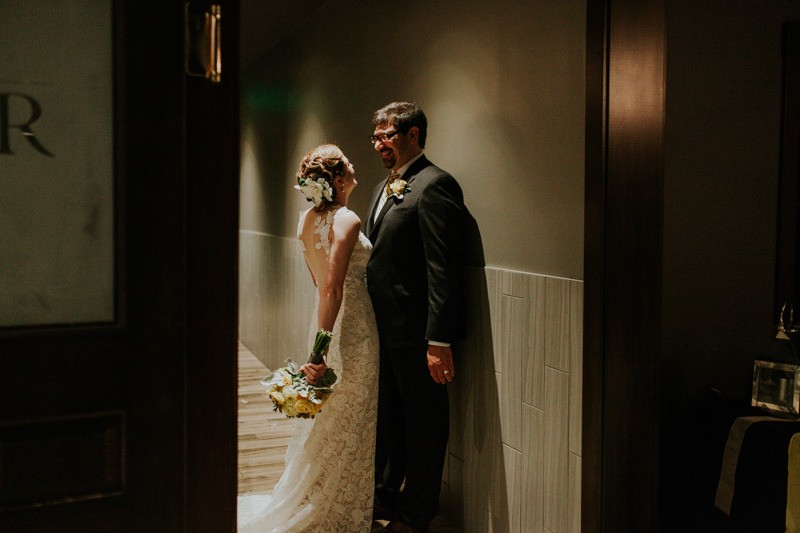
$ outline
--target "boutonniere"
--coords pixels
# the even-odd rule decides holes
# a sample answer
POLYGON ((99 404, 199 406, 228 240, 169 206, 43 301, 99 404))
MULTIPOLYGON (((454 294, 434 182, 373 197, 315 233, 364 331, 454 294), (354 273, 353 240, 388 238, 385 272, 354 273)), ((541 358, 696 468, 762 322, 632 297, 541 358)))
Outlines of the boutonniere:
POLYGON ((402 200, 405 194, 411 192, 411 188, 410 188, 405 180, 401 179, 398 179, 389 184, 389 188, 391 191, 391 196, 395 196, 398 200, 402 200))

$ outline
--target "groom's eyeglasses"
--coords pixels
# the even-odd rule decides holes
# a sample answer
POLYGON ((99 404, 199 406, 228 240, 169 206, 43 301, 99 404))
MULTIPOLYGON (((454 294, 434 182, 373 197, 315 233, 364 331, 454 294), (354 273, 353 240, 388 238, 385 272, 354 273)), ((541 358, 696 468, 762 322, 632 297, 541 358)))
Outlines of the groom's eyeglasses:
POLYGON ((396 130, 392 132, 387 132, 376 135, 370 135, 370 141, 373 145, 379 141, 384 143, 389 141, 401 132, 398 130, 396 130))

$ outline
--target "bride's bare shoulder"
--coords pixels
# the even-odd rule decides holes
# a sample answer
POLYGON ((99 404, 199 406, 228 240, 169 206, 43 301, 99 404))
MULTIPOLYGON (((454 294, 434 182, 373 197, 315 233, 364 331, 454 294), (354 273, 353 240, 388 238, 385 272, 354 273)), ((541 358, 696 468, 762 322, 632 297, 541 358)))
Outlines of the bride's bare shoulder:
POLYGON ((361 224, 361 220, 355 212, 345 207, 338 209, 336 215, 336 219, 338 223, 340 219, 343 224, 350 226, 354 224, 359 225, 361 224))
POLYGON ((357 214, 345 208, 342 208, 337 211, 333 225, 335 234, 345 238, 345 240, 354 240, 361 228, 361 221, 357 214))

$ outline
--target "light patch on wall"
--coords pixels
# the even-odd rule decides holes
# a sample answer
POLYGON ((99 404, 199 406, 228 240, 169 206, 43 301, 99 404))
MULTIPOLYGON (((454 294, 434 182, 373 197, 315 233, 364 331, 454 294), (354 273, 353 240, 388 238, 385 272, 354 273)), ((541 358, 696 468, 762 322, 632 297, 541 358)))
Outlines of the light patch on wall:
MULTIPOLYGON (((317 111, 320 102, 313 101, 313 90, 311 99, 306 94, 299 99, 301 112, 289 138, 295 140, 294 144, 290 144, 287 151, 289 176, 286 176, 287 187, 293 187, 295 174, 301 160, 306 153, 323 142, 327 142, 322 120, 317 111)), ((289 195, 290 207, 286 213, 284 222, 287 229, 296 227, 298 214, 312 205, 299 193, 289 195)))
MULTIPOLYGON (((480 228, 487 263, 511 269, 577 279, 582 278, 584 50, 585 44, 585 3, 575 0, 546 0, 539 2, 460 3, 448 0, 441 2, 414 3, 391 30, 382 27, 386 11, 372 5, 328 3, 254 66, 243 88, 266 82, 282 89, 287 106, 270 108, 257 119, 261 136, 270 136, 260 145, 265 195, 283 194, 286 199, 280 206, 269 200, 263 227, 276 236, 294 237, 298 212, 309 206, 292 188, 290 183, 302 155, 321 142, 337 142, 353 162, 360 185, 351 200, 351 208, 364 217, 371 190, 385 174, 372 147, 365 140, 371 129, 369 119, 373 111, 392 100, 409 99, 420 103, 429 118, 429 135, 425 153, 433 163, 452 173, 461 184, 468 207, 480 228), (525 228, 523 236, 510 228, 525 228), (318 27, 335 28, 328 31, 317 31, 318 27)), ((263 93, 257 103, 271 102, 263 93)))
POLYGON ((324 113, 325 103, 323 95, 318 86, 319 81, 312 76, 307 78, 303 76, 304 82, 298 88, 297 100, 298 104, 298 112, 289 125, 289 139, 293 140, 294 144, 289 143, 287 155, 289 163, 289 168, 294 169, 304 155, 311 149, 325 141, 324 113))
POLYGON ((493 132, 487 131, 486 117, 497 115, 492 108, 497 91, 497 66, 492 49, 478 44, 475 40, 456 32, 443 35, 428 47, 423 62, 424 74, 416 77, 414 94, 419 94, 420 101, 424 101, 429 123, 429 135, 426 149, 435 162, 453 173, 462 183, 468 203, 472 193, 476 202, 486 194, 493 195, 493 191, 488 191, 478 183, 480 176, 472 176, 476 171, 474 153, 480 154, 481 166, 489 168, 504 168, 507 154, 497 152, 493 146, 497 139, 493 132), (492 151, 498 159, 493 162, 492 151), (474 155, 464 158, 464 154, 474 155))
MULTIPOLYGON (((453 32, 442 36, 428 47, 423 61, 425 74, 418 76, 414 93, 419 94, 429 120, 429 136, 426 151, 434 162, 453 173, 462 185, 467 205, 482 227, 489 227, 489 221, 510 226, 513 220, 526 220, 530 214, 520 211, 519 203, 509 202, 509 191, 516 195, 530 195, 535 188, 535 180, 531 180, 531 168, 537 168, 528 150, 524 158, 514 149, 520 145, 520 137, 506 117, 504 100, 508 89, 503 86, 501 51, 486 41, 480 42, 462 32, 453 32), (488 169, 492 169, 489 181, 488 169), (505 206, 501 211, 496 206, 505 206)), ((528 228, 529 234, 541 233, 542 224, 528 228)))
POLYGON ((582 277, 582 257, 583 99, 583 33, 576 22, 561 30, 553 23, 571 19, 572 10, 583 10, 576 2, 563 10, 557 1, 503 12, 502 17, 486 24, 472 17, 427 42, 418 58, 420 75, 412 77, 413 89, 410 93, 423 106, 430 122, 426 152, 434 163, 451 172, 461 183, 468 206, 484 234, 494 236, 484 241, 486 258, 501 257, 503 266, 578 279, 582 277), (540 33, 531 36, 519 23, 520 16, 541 12, 548 16, 539 18, 540 33), (517 235, 507 229, 521 223, 525 225, 527 246, 520 248, 517 235))
POLYGON ((242 206, 240 210, 240 228, 258 228, 257 220, 244 220, 246 214, 261 213, 261 199, 263 195, 260 164, 258 152, 254 146, 257 146, 257 138, 254 127, 246 124, 242 129, 241 145, 240 196, 240 202, 242 206))
MULTIPOLYGON (((295 138, 297 139, 295 146, 290 150, 289 161, 298 163, 308 151, 322 143, 327 142, 325 129, 319 116, 311 110, 303 112, 300 117, 298 125, 298 134, 295 138)), ((290 164, 290 168, 293 168, 290 164)))
POLYGON ((463 150, 461 135, 453 134, 459 132, 472 134, 479 133, 469 129, 475 124, 475 117, 489 113, 493 96, 496 96, 497 74, 495 66, 497 62, 488 48, 480 46, 472 39, 466 38, 460 33, 445 34, 435 41, 427 48, 427 58, 423 60, 424 74, 415 77, 416 86, 412 92, 420 95, 420 99, 426 102, 426 110, 430 126, 430 138, 434 140, 437 148, 449 152, 463 150), (478 70, 474 65, 481 65, 478 70))

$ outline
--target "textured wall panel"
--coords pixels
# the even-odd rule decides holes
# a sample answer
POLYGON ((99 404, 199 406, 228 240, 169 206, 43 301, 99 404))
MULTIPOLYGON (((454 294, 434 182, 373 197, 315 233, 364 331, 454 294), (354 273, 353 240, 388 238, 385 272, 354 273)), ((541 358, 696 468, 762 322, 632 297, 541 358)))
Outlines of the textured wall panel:
POLYGON ((581 477, 582 473, 581 466, 582 461, 580 456, 570 453, 569 456, 569 489, 568 512, 568 518, 569 522, 567 531, 579 533, 581 529, 581 510, 580 506, 581 500, 581 477))
POLYGON ((583 314, 583 282, 572 281, 570 285, 570 316, 569 339, 570 374, 569 397, 569 451, 581 457, 582 443, 582 422, 583 352, 582 348, 583 314))
POLYGON ((528 405, 523 405, 523 416, 524 436, 522 454, 520 508, 521 523, 525 525, 524 531, 529 531, 533 533, 542 533, 544 529, 544 497, 545 493, 544 478, 544 447, 543 436, 545 431, 544 412, 528 405))
POLYGON ((525 302, 522 298, 503 294, 501 302, 501 337, 500 341, 501 357, 495 359, 503 362, 503 368, 497 370, 498 376, 498 388, 500 395, 500 417, 503 435, 503 442, 519 451, 521 445, 520 425, 522 389, 522 348, 525 344, 526 338, 523 334, 525 330, 524 315, 524 306, 525 302))
POLYGON ((287 358, 305 361, 310 347, 308 333, 313 316, 314 296, 314 286, 304 262, 298 241, 249 231, 240 231, 240 322, 239 331, 240 341, 260 360, 269 368, 280 367, 287 358))
POLYGON ((570 281, 557 278, 546 278, 545 289, 545 343, 546 365, 564 372, 569 372, 570 304, 570 281))
POLYGON ((544 402, 545 335, 545 289, 546 277, 530 275, 524 275, 527 288, 525 305, 527 313, 526 320, 522 330, 518 333, 527 336, 527 349, 522 360, 522 374, 523 378, 522 401, 538 408, 543 408, 544 402))
POLYGON ((553 532, 567 531, 568 491, 569 474, 568 459, 568 420, 569 376, 559 370, 547 368, 545 378, 545 404, 544 417, 545 423, 544 444, 545 466, 544 474, 545 492, 544 518, 546 528, 553 532))

